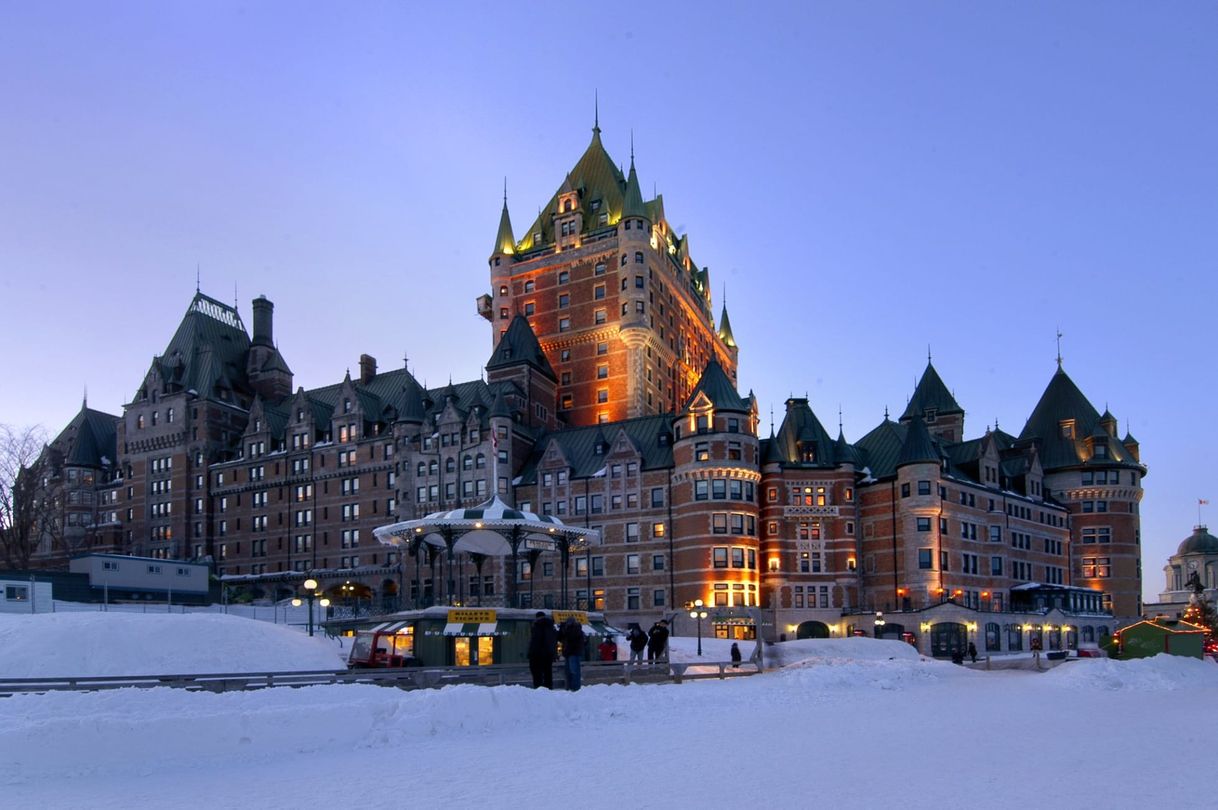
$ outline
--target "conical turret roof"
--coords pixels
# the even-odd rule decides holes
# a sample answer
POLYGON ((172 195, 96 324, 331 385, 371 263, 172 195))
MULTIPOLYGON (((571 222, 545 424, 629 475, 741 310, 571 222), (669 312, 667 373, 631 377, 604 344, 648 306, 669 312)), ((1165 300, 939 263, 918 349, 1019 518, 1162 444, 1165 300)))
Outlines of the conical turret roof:
POLYGON ((726 346, 733 348, 737 347, 732 331, 725 303, 723 306, 718 329, 718 335, 726 346))
POLYGON ((626 187, 621 217, 624 218, 634 217, 641 218, 649 218, 643 201, 634 161, 632 156, 626 187))
POLYGON ((512 255, 515 251, 515 242, 505 195, 499 226, 495 240, 495 245, 491 255, 512 255))
POLYGON ((920 463, 939 463, 940 458, 925 424, 921 417, 911 419, 896 464, 897 469, 906 465, 920 463))
POLYGON ((952 414, 962 414, 963 410, 943 382, 930 360, 907 406, 899 421, 904 422, 916 417, 921 417, 929 410, 934 409, 939 415, 952 414))
POLYGON ((721 366, 717 361, 712 359, 707 364, 697 385, 681 411, 685 413, 701 394, 705 394, 715 408, 732 411, 748 412, 750 408, 749 400, 741 397, 721 366))

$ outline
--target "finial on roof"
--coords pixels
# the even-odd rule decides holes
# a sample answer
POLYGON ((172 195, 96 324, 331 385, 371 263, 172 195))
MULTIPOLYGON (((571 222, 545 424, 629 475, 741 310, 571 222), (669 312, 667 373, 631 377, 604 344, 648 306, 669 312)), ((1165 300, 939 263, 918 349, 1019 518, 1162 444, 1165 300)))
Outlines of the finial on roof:
POLYGON ((634 162, 634 145, 633 128, 631 128, 630 133, 630 155, 632 167, 634 162))
POLYGON ((236 281, 234 281, 234 309, 238 308, 239 304, 238 285, 236 281))
POLYGON ((82 404, 82 408, 87 408, 87 382, 84 386, 82 404))
POLYGON ((839 403, 838 413, 839 419, 839 433, 841 433, 843 428, 842 411, 841 404, 839 403))
POLYGON ((197 262, 196 269, 196 294, 201 293, 201 265, 197 262))
POLYGON ((596 135, 600 133, 599 122, 599 93, 598 88, 594 90, 594 124, 593 131, 596 135))
POLYGON ((1061 340, 1063 334, 1059 326, 1056 333, 1057 347, 1057 355, 1056 360, 1059 371, 1062 367, 1061 340))
POLYGON ((932 360, 931 346, 932 345, 928 343, 928 349, 927 354, 928 364, 930 364, 932 360))
POLYGON ((887 421, 889 420, 889 410, 887 406, 885 406, 884 411, 884 420, 887 421))
POLYGON ((403 368, 408 370, 408 353, 404 351, 403 362, 403 368))
POLYGON ((774 419, 774 411, 772 403, 770 409, 770 419, 771 433, 773 433, 774 419))
POLYGON ((504 180, 503 202, 505 209, 507 206, 507 178, 505 175, 504 180))

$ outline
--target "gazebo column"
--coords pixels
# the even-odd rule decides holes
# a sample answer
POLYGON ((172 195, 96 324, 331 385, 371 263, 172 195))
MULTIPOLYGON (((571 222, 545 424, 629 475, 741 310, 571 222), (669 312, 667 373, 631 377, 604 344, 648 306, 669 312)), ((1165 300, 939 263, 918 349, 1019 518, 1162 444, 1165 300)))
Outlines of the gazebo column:
POLYGON ((457 539, 451 529, 445 529, 441 532, 446 548, 445 570, 446 576, 446 586, 445 603, 451 605, 455 595, 455 583, 453 567, 455 557, 454 548, 457 539))
POLYGON ((423 600, 421 573, 422 561, 421 557, 423 544, 421 539, 413 539, 410 545, 410 553, 415 559, 414 595, 412 601, 412 607, 418 610, 423 600))
POLYGON ((479 553, 469 553, 469 557, 474 565, 479 585, 478 592, 478 606, 482 606, 482 574, 483 566, 487 555, 479 553))
POLYGON ((527 560, 530 566, 530 578, 529 582, 530 592, 530 599, 531 605, 535 606, 534 588, 536 578, 537 564, 543 551, 536 549, 532 549, 528 551, 527 560))
POLYGON ((560 557, 562 570, 561 577, 561 603, 565 611, 570 609, 568 590, 568 567, 570 560, 570 546, 568 538, 564 537, 559 542, 560 557))
POLYGON ((519 588, 517 579, 519 570, 519 549, 521 541, 521 534, 519 528, 514 528, 505 537, 511 549, 511 565, 506 577, 508 593, 508 606, 514 608, 519 607, 518 592, 519 588))

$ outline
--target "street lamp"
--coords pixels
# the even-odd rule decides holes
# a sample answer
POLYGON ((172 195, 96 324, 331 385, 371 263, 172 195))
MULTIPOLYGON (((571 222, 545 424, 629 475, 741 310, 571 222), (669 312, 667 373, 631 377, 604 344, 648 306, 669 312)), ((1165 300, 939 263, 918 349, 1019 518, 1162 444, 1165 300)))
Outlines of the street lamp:
POLYGON ((882 612, 876 611, 874 622, 875 628, 874 637, 878 639, 881 637, 882 630, 886 623, 882 612))
MULTIPOLYGON (((331 602, 318 589, 318 582, 312 578, 304 580, 302 586, 305 592, 304 598, 308 603, 308 636, 314 636, 314 604, 315 598, 320 597, 319 603, 322 608, 328 608, 331 602)), ((300 596, 292 598, 291 604, 295 607, 301 607, 302 601, 300 596)))
POLYGON ((707 617, 707 613, 703 606, 704 604, 700 598, 687 605, 690 609, 689 616, 697 621, 697 655, 702 657, 702 640, 701 621, 707 617))

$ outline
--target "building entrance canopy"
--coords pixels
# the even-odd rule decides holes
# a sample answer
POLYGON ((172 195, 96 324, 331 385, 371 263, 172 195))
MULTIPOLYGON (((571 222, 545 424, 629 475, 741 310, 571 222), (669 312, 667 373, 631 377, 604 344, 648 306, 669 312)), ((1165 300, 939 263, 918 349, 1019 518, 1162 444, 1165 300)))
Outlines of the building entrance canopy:
POLYGON ((426 548, 430 559, 440 553, 446 557, 449 571, 445 599, 451 602, 456 592, 451 568, 457 554, 467 554, 479 569, 487 557, 512 557, 511 566, 507 581, 511 606, 518 604, 515 572, 519 571, 519 556, 523 551, 533 563, 538 555, 545 552, 558 552, 561 558, 563 603, 567 602, 567 563, 571 553, 584 551, 602 541, 597 530, 567 526, 553 516, 538 514, 509 507, 497 495, 475 507, 432 513, 421 519, 405 521, 376 528, 374 534, 379 542, 388 546, 402 548, 417 559, 426 548))

